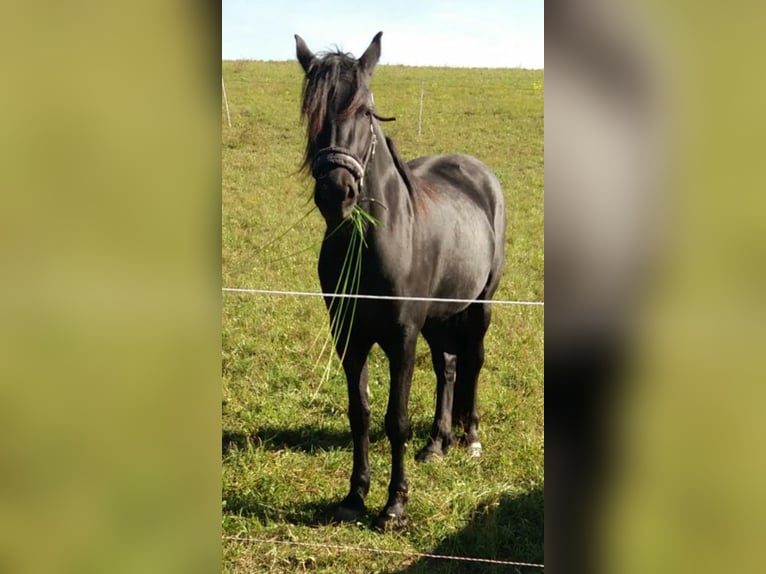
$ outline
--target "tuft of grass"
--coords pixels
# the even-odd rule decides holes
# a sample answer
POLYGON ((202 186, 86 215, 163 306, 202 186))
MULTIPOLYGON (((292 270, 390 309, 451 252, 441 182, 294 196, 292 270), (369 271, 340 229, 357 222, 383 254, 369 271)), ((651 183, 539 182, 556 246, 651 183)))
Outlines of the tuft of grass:
MULTIPOLYGON (((323 373, 314 369, 317 357, 312 341, 327 334, 327 311, 321 299, 224 294, 222 315, 222 527, 224 535, 311 542, 536 562, 543 560, 544 417, 543 308, 496 306, 485 342, 486 356, 479 383, 480 436, 485 450, 477 461, 455 446, 440 464, 416 464, 412 456, 425 443, 433 417, 435 381, 427 345, 419 342, 409 406, 413 435, 406 461, 410 490, 409 523, 402 532, 380 535, 369 527, 386 500, 391 451, 382 424, 390 385, 387 361, 381 349, 374 347, 368 358, 371 418, 369 515, 359 524, 332 526, 324 522, 347 491, 352 462, 352 442, 348 426, 346 385, 342 372, 332 371, 317 391, 323 373)), ((495 171, 505 191, 508 226, 505 271, 496 299, 544 300, 543 203, 543 71, 481 70, 379 66, 373 78, 374 97, 382 115, 397 115, 397 122, 384 126, 405 158, 459 150, 479 157, 495 171), (421 83, 425 89, 421 136, 416 133, 421 83)), ((299 113, 302 72, 298 63, 223 62, 223 70, 232 119, 230 130, 222 108, 222 270, 224 286, 319 291, 316 264, 326 224, 315 210, 306 217, 305 197, 311 181, 297 173, 306 139, 299 113)), ((464 563, 224 540, 223 553, 225 572, 397 572, 500 572, 505 570, 464 563)), ((352 289, 357 271, 350 265, 346 289, 352 289)))

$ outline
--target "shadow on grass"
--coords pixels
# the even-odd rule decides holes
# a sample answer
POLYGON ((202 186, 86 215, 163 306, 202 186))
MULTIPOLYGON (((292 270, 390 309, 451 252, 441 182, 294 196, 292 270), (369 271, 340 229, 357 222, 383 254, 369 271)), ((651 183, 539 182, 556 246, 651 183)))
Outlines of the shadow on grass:
MULTIPOLYGON (((234 449, 261 448, 269 450, 293 450, 311 453, 316 451, 333 450, 352 450, 352 439, 350 430, 339 430, 306 426, 290 428, 260 427, 257 432, 251 433, 224 430, 222 434, 222 454, 226 454, 234 449)), ((373 443, 386 437, 381 429, 371 429, 370 439, 373 443)))
POLYGON ((286 523, 314 527, 325 525, 330 523, 340 501, 341 497, 336 499, 316 501, 290 505, 289 509, 280 508, 267 504, 263 496, 230 492, 223 492, 223 499, 225 503, 224 514, 230 514, 248 517, 264 522, 286 523))
MULTIPOLYGON (((428 552, 445 556, 468 557, 540 564, 544 562, 544 498, 541 489, 519 496, 502 498, 497 506, 487 509, 477 509, 472 519, 462 530, 447 538, 428 552)), ((340 499, 315 501, 293 506, 290 510, 275 508, 264 503, 263 497, 255 495, 244 495, 230 492, 223 495, 226 503, 224 512, 251 517, 266 522, 277 522, 316 527, 329 524, 340 499)), ((423 558, 400 570, 387 570, 391 574, 469 574, 530 573, 543 571, 538 568, 480 563, 457 560, 423 558)), ((361 522, 371 525, 375 517, 369 510, 361 522)))
MULTIPOLYGON (((540 489, 515 497, 503 497, 498 506, 484 511, 478 510, 469 524, 459 532, 445 539, 429 553, 444 555, 470 557, 542 564, 544 559, 544 494, 540 489)), ((424 558, 401 570, 391 571, 397 574, 442 574, 475 573, 489 574, 515 572, 523 573, 542 572, 539 568, 490 564, 441 559, 424 558)))

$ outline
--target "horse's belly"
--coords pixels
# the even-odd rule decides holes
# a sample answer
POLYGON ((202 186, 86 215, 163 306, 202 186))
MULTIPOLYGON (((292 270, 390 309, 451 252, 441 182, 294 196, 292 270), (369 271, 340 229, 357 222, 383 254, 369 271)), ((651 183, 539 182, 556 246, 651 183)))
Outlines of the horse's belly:
MULTIPOLYGON (((474 300, 480 296, 486 287, 490 275, 493 258, 493 254, 490 243, 475 242, 469 245, 456 245, 453 249, 444 250, 439 254, 431 284, 431 297, 442 299, 474 300)), ((467 305, 457 304, 458 309, 454 309, 455 304, 443 306, 443 312, 458 311, 467 305)))

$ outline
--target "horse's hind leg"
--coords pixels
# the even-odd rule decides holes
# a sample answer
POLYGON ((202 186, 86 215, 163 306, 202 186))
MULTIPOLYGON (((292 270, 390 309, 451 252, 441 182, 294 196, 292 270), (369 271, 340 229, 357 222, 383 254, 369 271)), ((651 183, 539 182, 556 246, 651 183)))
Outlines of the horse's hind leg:
POLYGON ((430 436, 427 445, 416 454, 416 460, 422 462, 443 457, 453 441, 452 428, 452 411, 454 387, 456 374, 456 355, 447 351, 432 338, 427 337, 431 350, 433 366, 437 379, 436 406, 434 420, 430 436))
POLYGON ((455 388, 452 410, 453 424, 461 424, 465 433, 464 440, 471 456, 477 457, 481 455, 482 448, 478 435, 478 429, 479 419, 477 407, 478 376, 484 361, 484 337, 490 322, 491 314, 490 304, 475 303, 467 310, 468 314, 464 329, 460 337, 455 388))

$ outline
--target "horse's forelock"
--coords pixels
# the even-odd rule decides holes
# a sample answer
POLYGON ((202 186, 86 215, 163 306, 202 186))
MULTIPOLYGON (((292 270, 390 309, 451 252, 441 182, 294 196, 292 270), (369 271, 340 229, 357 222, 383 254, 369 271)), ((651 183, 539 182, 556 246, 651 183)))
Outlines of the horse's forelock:
POLYGON ((330 104, 338 95, 338 88, 343 82, 349 85, 349 94, 342 103, 341 115, 346 117, 356 112, 365 102, 362 73, 352 55, 337 51, 317 55, 304 78, 301 113, 307 124, 308 141, 302 167, 307 170, 310 166, 315 150, 316 141, 324 126, 330 104))

